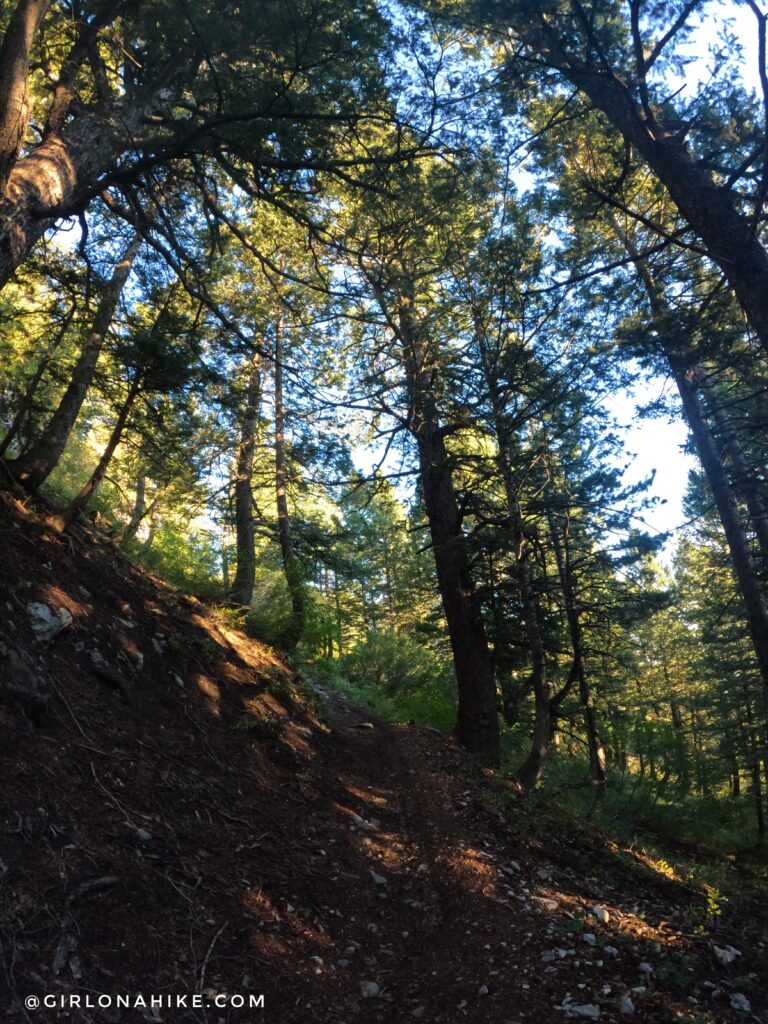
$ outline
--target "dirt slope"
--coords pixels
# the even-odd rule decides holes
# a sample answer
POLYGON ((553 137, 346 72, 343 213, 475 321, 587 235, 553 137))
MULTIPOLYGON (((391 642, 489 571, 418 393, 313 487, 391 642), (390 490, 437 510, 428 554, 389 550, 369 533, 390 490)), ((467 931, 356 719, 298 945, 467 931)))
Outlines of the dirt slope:
POLYGON ((701 893, 590 832, 564 822, 560 835, 535 840, 525 806, 512 789, 476 769, 450 741, 427 731, 376 722, 335 694, 321 691, 315 700, 293 695, 291 675, 273 652, 217 624, 198 602, 177 596, 88 538, 59 541, 21 507, 6 504, 0 513, 0 642, 0 714, 0 944, 0 1021, 142 1021, 334 1024, 380 1022, 546 1022, 573 1019, 657 1022, 766 1021, 766 962, 757 919, 724 921, 716 933, 697 934, 692 922, 707 900, 701 893), (206 1005, 168 1008, 86 1007, 86 995, 196 996, 206 1005), (68 611, 72 621, 52 640, 40 640, 31 629, 30 602, 68 611), (80 1008, 24 1008, 25 999, 75 994, 84 1001, 80 1008), (213 1006, 214 1000, 262 995, 265 1007, 213 1006), (714 946, 740 950, 731 963, 722 965, 714 946), (18 677, 38 695, 26 702, 12 683, 18 677))

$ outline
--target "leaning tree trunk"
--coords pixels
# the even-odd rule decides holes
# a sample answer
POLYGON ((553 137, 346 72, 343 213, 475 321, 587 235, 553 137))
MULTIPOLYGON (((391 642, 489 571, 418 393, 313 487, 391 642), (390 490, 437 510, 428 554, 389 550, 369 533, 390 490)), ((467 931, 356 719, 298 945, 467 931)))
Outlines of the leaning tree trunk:
POLYGON ((305 621, 305 600, 301 564, 295 553, 287 497, 287 462, 285 428, 284 381, 283 369, 284 351, 284 314, 280 311, 276 324, 274 359, 275 469, 275 477, 278 537, 292 611, 292 620, 284 635, 284 641, 289 650, 295 648, 303 632, 305 621))
POLYGON ((19 0, 8 24, 0 50, 0 193, 5 186, 17 157, 28 124, 30 108, 28 97, 30 65, 30 52, 40 24, 53 0, 19 0))
POLYGON ((646 262, 639 254, 631 239, 614 223, 614 227, 638 269, 649 299, 653 325, 666 356, 682 402, 685 418, 689 428, 722 524, 736 580, 744 602, 748 627, 763 687, 768 699, 768 603, 751 551, 747 535, 718 444, 701 407, 697 366, 681 356, 684 351, 674 315, 657 285, 646 262))
POLYGON ((404 351, 404 361, 409 399, 408 427, 418 447, 421 486, 428 520, 439 587, 452 649, 458 691, 457 738, 486 766, 497 767, 499 760, 499 729, 495 681, 479 595, 471 575, 469 556, 449 461, 434 395, 433 354, 425 345, 405 306, 399 314, 399 332, 404 351))
POLYGON ((229 597, 234 603, 246 607, 250 606, 253 594, 256 564, 252 482, 261 398, 261 362, 259 354, 254 354, 251 360, 246 391, 246 400, 241 423, 241 431, 234 490, 235 509, 236 557, 235 575, 229 590, 229 597))
POLYGON ((764 499, 757 476, 749 466, 737 435, 711 391, 708 387, 706 391, 707 404, 720 437, 724 454, 732 466, 734 490, 743 497, 760 550, 762 562, 762 575, 764 582, 768 581, 768 505, 764 499))
POLYGON ((768 355, 768 254, 761 243, 750 216, 739 210, 730 184, 716 180, 712 171, 691 155, 684 141, 662 124, 634 98, 630 86, 603 64, 584 61, 565 48, 555 19, 542 22, 530 11, 526 16, 527 24, 519 27, 522 33, 543 27, 542 43, 550 60, 607 118, 629 144, 634 146, 666 189, 682 216, 705 244, 710 257, 722 270, 739 301, 764 350, 768 355))
POLYGON ((120 442, 130 414, 140 389, 140 375, 137 370, 119 413, 108 442, 96 467, 86 483, 68 506, 54 521, 55 528, 62 532, 66 531, 69 527, 87 507, 90 501, 97 491, 106 473, 112 458, 120 442))
POLYGON ((69 384, 54 414, 35 443, 30 449, 8 465, 13 477, 28 490, 34 491, 44 482, 57 465, 65 448, 95 373, 96 365, 104 343, 107 331, 114 317, 120 295, 130 273, 132 265, 141 244, 141 237, 135 234, 116 267, 99 303, 90 332, 73 371, 69 384))

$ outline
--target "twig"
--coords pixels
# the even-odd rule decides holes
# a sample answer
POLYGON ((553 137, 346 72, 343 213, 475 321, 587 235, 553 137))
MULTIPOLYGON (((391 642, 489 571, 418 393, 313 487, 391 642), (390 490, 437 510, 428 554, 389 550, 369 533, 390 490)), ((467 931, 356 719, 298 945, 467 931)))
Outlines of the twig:
POLYGON ((219 938, 227 926, 229 922, 225 921, 216 933, 211 941, 200 969, 200 974, 197 992, 202 995, 204 984, 206 971, 214 948, 219 938))

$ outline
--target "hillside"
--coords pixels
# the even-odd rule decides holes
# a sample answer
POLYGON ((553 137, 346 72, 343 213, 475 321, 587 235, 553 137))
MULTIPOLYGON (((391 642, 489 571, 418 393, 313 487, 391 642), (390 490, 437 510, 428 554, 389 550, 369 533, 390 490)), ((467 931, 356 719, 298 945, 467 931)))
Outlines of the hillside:
POLYGON ((151 1020, 336 1024, 407 1021, 544 1024, 568 1018, 654 1022, 767 1021, 765 909, 746 895, 737 911, 724 901, 711 917, 713 894, 704 885, 564 817, 536 820, 514 786, 475 765, 451 740, 428 730, 376 721, 338 695, 302 685, 275 653, 227 627, 198 601, 178 594, 132 566, 95 533, 58 538, 28 508, 6 501, 0 521, 0 558, 3 565, 0 680, 0 820, 0 926, 3 1020, 109 1022, 151 1020), (98 995, 188 996, 187 1008, 97 1007, 98 995), (29 604, 44 604, 67 624, 50 640, 34 633, 29 604), (80 994, 81 1008, 23 1010, 25 998, 80 994), (214 1007, 212 1002, 264 995, 264 1008, 214 1007), (208 1008, 190 1005, 195 993, 208 1008))

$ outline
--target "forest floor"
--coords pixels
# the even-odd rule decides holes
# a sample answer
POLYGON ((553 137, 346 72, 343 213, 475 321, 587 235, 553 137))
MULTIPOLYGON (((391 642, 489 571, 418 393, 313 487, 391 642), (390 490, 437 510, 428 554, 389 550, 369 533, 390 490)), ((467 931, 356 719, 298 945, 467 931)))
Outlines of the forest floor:
POLYGON ((723 907, 703 882, 621 845, 588 825, 550 814, 538 820, 510 782, 476 767, 452 741, 431 731, 379 721, 334 692, 300 685, 275 653, 225 625, 222 617, 137 570, 94 532, 63 541, 35 513, 10 500, 0 507, 0 829, 0 1021, 153 1022, 356 1024, 424 1021, 445 1024, 546 1024, 568 1019, 652 1022, 768 1021, 766 911, 746 873, 733 879, 743 902, 723 907), (44 603, 63 626, 48 640, 33 607, 44 603), (145 1009, 115 1005, 118 995, 136 1001, 165 1000, 145 1009), (264 1008, 238 1005, 262 994, 264 1008), (188 1005, 167 1009, 169 998, 185 997, 188 1005))

